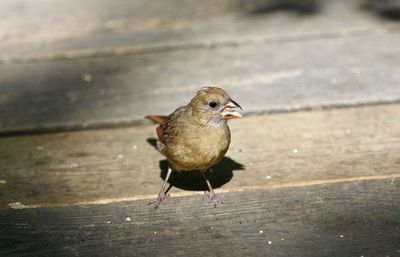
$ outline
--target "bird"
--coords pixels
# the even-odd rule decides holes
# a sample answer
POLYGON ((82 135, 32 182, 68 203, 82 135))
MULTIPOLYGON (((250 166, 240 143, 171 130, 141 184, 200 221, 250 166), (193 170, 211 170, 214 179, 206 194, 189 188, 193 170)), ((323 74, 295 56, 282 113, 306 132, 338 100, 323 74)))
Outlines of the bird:
POLYGON ((168 159, 168 171, 157 198, 149 203, 149 205, 154 204, 157 209, 161 203, 165 203, 167 196, 165 190, 167 182, 173 170, 180 172, 196 170, 201 172, 209 190, 205 192, 210 203, 213 203, 215 208, 219 204, 223 204, 214 191, 205 173, 208 169, 220 161, 226 153, 229 147, 231 139, 231 134, 227 121, 236 118, 241 118, 243 109, 238 103, 231 99, 229 95, 222 89, 218 87, 210 86, 199 89, 187 105, 178 108, 168 116, 156 115, 149 115, 145 117, 159 125, 156 129, 156 133, 158 138, 157 145, 158 150, 168 159))

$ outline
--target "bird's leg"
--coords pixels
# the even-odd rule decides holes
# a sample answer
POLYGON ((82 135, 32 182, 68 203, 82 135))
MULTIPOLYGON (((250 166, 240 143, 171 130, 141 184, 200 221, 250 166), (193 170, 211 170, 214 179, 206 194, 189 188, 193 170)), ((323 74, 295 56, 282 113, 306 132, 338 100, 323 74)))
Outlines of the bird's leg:
POLYGON ((168 168, 168 171, 165 179, 158 196, 157 199, 154 200, 148 203, 150 204, 147 205, 155 204, 155 207, 158 208, 158 207, 161 203, 165 203, 167 196, 165 192, 165 188, 168 180, 171 174, 172 170, 169 166, 168 168))
POLYGON ((208 199, 210 203, 214 203, 214 207, 216 207, 218 203, 219 204, 223 204, 222 200, 219 199, 217 195, 214 191, 210 183, 210 182, 205 175, 205 171, 202 171, 201 173, 203 177, 204 178, 209 190, 204 193, 208 196, 208 199))

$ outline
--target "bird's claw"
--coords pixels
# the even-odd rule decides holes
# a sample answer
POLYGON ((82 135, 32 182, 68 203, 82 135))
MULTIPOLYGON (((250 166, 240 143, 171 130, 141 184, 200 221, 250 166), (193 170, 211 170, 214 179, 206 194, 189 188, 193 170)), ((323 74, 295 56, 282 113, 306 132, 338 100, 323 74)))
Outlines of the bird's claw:
POLYGON ((148 203, 148 205, 150 205, 154 204, 156 209, 158 208, 160 204, 165 204, 166 200, 169 196, 170 195, 166 195, 166 194, 162 192, 158 195, 157 199, 153 200, 148 203))
POLYGON ((219 199, 219 197, 217 195, 214 191, 205 191, 205 195, 207 195, 209 203, 213 203, 215 208, 216 208, 217 204, 223 204, 223 201, 219 199))

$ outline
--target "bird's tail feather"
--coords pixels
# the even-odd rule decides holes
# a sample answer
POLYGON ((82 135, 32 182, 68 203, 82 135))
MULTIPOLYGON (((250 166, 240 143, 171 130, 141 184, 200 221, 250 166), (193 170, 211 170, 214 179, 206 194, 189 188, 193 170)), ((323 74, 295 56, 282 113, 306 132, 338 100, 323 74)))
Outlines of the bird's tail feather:
POLYGON ((152 121, 157 124, 161 124, 159 125, 165 124, 166 120, 167 120, 167 116, 157 115, 149 115, 144 118, 146 118, 152 121))

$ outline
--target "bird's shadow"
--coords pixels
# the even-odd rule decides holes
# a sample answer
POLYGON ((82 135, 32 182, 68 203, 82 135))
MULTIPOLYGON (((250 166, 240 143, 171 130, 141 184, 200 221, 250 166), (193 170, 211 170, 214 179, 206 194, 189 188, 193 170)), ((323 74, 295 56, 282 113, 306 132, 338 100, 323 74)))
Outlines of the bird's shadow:
MULTIPOLYGON (((224 157, 221 161, 209 169, 206 173, 206 175, 210 182, 213 188, 218 188, 229 182, 232 179, 234 170, 244 170, 245 168, 244 164, 239 163, 228 157, 224 157)), ((203 191, 208 190, 207 186, 200 172, 198 171, 183 171, 181 172, 173 171, 168 181, 170 185, 184 190, 197 191, 203 191)), ((167 175, 168 167, 168 160, 162 160, 159 162, 160 172, 160 176, 164 181, 167 175)), ((157 140, 154 138, 148 138, 147 141, 148 143, 157 149, 157 140)))

